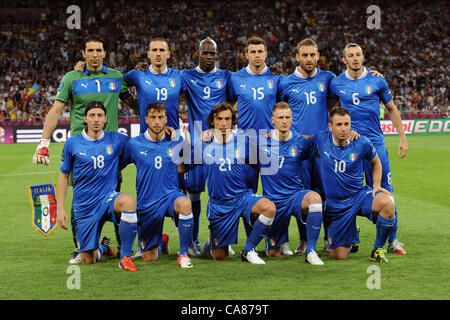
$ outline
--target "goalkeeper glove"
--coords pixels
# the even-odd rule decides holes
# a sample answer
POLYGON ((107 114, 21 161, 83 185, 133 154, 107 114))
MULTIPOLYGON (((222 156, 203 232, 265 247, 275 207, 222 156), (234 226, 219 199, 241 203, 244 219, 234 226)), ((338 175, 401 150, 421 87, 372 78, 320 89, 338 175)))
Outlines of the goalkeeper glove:
POLYGON ((34 165, 43 164, 48 165, 50 161, 49 156, 49 151, 48 146, 49 148, 50 140, 48 139, 40 139, 40 140, 36 149, 36 151, 33 157, 33 161, 34 165))

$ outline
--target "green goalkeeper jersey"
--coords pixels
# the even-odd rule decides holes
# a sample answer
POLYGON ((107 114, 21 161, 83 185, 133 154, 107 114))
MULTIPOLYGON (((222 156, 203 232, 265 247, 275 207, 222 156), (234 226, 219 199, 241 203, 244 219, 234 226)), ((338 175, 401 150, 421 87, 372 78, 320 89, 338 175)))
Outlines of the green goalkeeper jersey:
POLYGON ((99 101, 103 103, 107 111, 107 125, 105 130, 114 132, 118 130, 118 112, 119 94, 127 90, 127 85, 121 73, 117 70, 109 68, 104 64, 102 70, 97 72, 90 72, 85 66, 83 72, 75 71, 68 72, 63 78, 57 93, 56 99, 70 105, 70 135, 74 136, 81 133, 84 128, 84 113, 86 105, 92 101, 99 101))

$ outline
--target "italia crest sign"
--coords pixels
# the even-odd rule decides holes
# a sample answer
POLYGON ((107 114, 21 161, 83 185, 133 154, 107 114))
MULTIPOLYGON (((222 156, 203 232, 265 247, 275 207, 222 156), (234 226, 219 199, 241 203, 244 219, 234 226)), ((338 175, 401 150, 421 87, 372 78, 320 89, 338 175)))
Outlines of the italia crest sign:
POLYGON ((29 186, 29 190, 30 198, 32 209, 32 224, 34 228, 45 236, 49 236, 56 226, 57 222, 57 206, 55 190, 56 190, 55 185, 49 184, 45 184, 41 185, 29 186))

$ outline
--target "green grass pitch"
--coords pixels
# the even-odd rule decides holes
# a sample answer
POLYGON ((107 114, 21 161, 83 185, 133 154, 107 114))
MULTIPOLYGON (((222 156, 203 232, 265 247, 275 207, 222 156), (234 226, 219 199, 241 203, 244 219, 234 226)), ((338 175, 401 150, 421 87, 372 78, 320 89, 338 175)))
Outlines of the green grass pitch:
MULTIPOLYGON (((145 263, 141 260, 135 260, 140 272, 128 273, 118 269, 118 258, 103 257, 97 265, 79 265, 79 289, 70 286, 73 273, 68 263, 73 247, 71 232, 57 228, 47 239, 33 229, 31 208, 27 186, 44 183, 57 183, 60 156, 63 145, 54 143, 50 146, 51 164, 47 167, 34 167, 31 160, 36 144, 16 145, 0 145, 0 195, 1 199, 0 238, 0 299, 63 299, 192 300, 238 300, 373 299, 450 299, 450 278, 449 271, 450 259, 448 227, 450 223, 450 136, 415 136, 408 138, 409 150, 407 158, 401 159, 396 155, 398 137, 386 137, 391 162, 392 176, 399 215, 399 240, 405 244, 408 256, 388 255, 389 264, 377 265, 368 259, 375 237, 375 227, 366 219, 358 217, 358 223, 361 227, 361 246, 358 253, 352 254, 346 261, 332 261, 322 249, 322 240, 318 245, 318 252, 325 262, 325 266, 312 266, 304 262, 304 256, 284 256, 278 259, 266 259, 266 265, 252 265, 241 262, 238 254, 224 262, 217 262, 207 258, 193 258, 194 269, 181 270, 177 265, 178 235, 172 221, 166 218, 164 230, 170 237, 171 255, 161 257, 155 263, 145 263), (370 289, 372 270, 373 265, 379 266, 379 289, 370 289)), ((123 190, 135 196, 135 170, 133 166, 124 170, 123 190)), ((203 194, 200 239, 204 242, 208 232, 205 212, 207 197, 203 194)), ((299 240, 296 223, 292 218, 290 228, 290 247, 294 250, 299 240)), ((116 244, 112 223, 106 223, 102 234, 111 237, 114 248, 116 244)), ((240 225, 239 244, 232 246, 237 253, 241 250, 245 242, 244 228, 240 225)), ((259 244, 258 251, 263 252, 263 244, 259 244)), ((70 206, 70 199, 65 203, 70 206)))

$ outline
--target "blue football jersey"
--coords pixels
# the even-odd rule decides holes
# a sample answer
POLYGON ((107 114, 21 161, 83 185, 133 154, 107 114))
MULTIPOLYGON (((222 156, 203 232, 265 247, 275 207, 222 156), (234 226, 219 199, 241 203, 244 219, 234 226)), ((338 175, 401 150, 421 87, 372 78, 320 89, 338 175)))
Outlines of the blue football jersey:
POLYGON ((320 167, 327 204, 335 208, 345 208, 350 206, 352 201, 362 189, 364 185, 364 181, 363 160, 371 160, 377 155, 375 147, 366 137, 362 136, 358 139, 351 142, 344 146, 339 146, 334 143, 331 131, 325 129, 313 137, 313 141, 320 153, 320 167))
MULTIPOLYGON (((226 143, 218 143, 214 140, 210 143, 203 143, 202 163, 205 168, 207 183, 209 197, 218 200, 228 201, 234 199, 238 196, 249 190, 248 184, 246 180, 249 167, 248 163, 252 162, 250 154, 250 143, 247 136, 239 134, 232 134, 226 143)), ((254 159, 255 165, 257 160, 254 159)))
POLYGON ((303 137, 291 133, 291 136, 285 141, 279 141, 273 138, 269 138, 266 143, 261 143, 259 153, 258 159, 261 170, 261 179, 263 190, 263 195, 270 199, 282 199, 290 196, 297 191, 305 188, 301 180, 300 174, 301 164, 304 159, 315 156, 317 152, 315 145, 312 141, 303 137), (273 164, 269 161, 263 161, 267 159, 276 160, 277 169, 264 172, 264 168, 271 167, 273 164))
POLYGON ((181 162, 181 156, 183 145, 183 139, 179 137, 173 140, 167 137, 159 141, 152 140, 146 132, 131 139, 127 143, 120 161, 121 167, 125 167, 127 164, 134 163, 136 167, 137 212, 148 212, 151 207, 171 192, 179 189, 178 174, 178 166, 181 162))
POLYGON ((230 71, 215 68, 212 72, 204 72, 198 67, 191 69, 185 69, 181 71, 181 75, 184 81, 186 90, 189 119, 189 131, 194 141, 194 137, 200 137, 201 132, 208 129, 207 118, 214 106, 220 103, 227 101, 228 93, 228 86, 230 74, 230 71), (197 129, 194 124, 197 120, 197 129))
POLYGON ((384 78, 373 76, 366 68, 360 78, 356 79, 351 79, 347 72, 343 73, 331 81, 330 86, 330 96, 334 98, 339 98, 341 106, 348 110, 351 116, 351 125, 353 130, 366 137, 373 143, 384 143, 384 138, 380 123, 380 99, 385 104, 389 103, 392 99, 392 95, 384 78))
POLYGON ((100 197, 115 191, 118 183, 119 163, 119 158, 129 138, 128 136, 115 132, 110 132, 104 131, 102 136, 98 140, 93 140, 86 135, 84 131, 82 133, 68 139, 64 146, 62 154, 60 171, 66 174, 72 172, 73 180, 73 204, 75 212, 86 212, 91 208, 96 206, 100 197))
POLYGON ((310 77, 303 77, 297 70, 292 74, 287 77, 282 78, 280 82, 280 96, 281 100, 287 102, 290 106, 292 110, 292 116, 293 120, 291 129, 296 133, 308 135, 312 136, 319 131, 327 128, 328 124, 328 118, 327 95, 330 83, 335 76, 332 72, 316 69, 316 73, 310 77))
POLYGON ((140 126, 140 133, 144 133, 148 127, 145 121, 147 108, 150 103, 159 102, 164 103, 167 111, 167 125, 176 129, 179 129, 179 93, 184 91, 184 84, 181 77, 180 71, 174 69, 168 68, 163 73, 154 73, 150 67, 145 71, 134 69, 125 74, 124 78, 129 87, 135 86, 136 88, 139 110, 140 126))
POLYGON ((279 83, 282 75, 273 75, 268 67, 260 74, 255 74, 250 71, 249 66, 231 74, 230 80, 231 82, 230 89, 230 101, 238 101, 237 111, 238 115, 238 128, 244 130, 253 129, 258 130, 265 129, 270 131, 273 127, 271 120, 272 109, 279 98, 278 89, 279 83))

